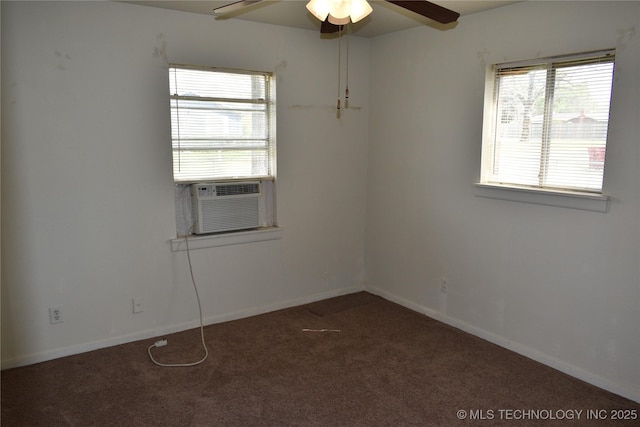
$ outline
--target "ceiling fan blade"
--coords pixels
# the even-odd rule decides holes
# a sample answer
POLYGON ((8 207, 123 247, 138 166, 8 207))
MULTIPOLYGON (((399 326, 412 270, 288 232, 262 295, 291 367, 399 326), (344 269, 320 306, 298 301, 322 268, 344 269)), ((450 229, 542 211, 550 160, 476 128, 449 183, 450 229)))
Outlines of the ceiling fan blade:
POLYGON ((216 8, 212 11, 216 15, 222 15, 234 12, 239 10, 243 8, 262 1, 264 0, 241 0, 230 4, 216 8))
POLYGON ((325 34, 338 32, 341 26, 330 23, 326 18, 321 24, 320 32, 325 34))
POLYGON ((430 2, 429 1, 405 0, 385 0, 388 2, 423 16, 441 23, 446 24, 456 21, 460 15, 459 13, 430 2))

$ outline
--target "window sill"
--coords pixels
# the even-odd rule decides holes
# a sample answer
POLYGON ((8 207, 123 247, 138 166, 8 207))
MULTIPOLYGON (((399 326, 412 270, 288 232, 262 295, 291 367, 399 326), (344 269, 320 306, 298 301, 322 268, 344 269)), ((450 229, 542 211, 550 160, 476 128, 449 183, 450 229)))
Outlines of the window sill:
MULTIPOLYGON (((189 249, 199 249, 225 246, 274 240, 282 238, 282 227, 268 227, 258 229, 218 234, 204 235, 195 235, 188 238, 189 249)), ((187 248, 184 238, 175 238, 171 240, 171 252, 185 251, 187 248)))
POLYGON ((598 194, 590 194, 586 193, 543 190, 521 187, 514 187, 494 184, 474 183, 476 197, 480 197, 511 201, 567 208, 598 212, 607 213, 609 206, 609 196, 598 194))

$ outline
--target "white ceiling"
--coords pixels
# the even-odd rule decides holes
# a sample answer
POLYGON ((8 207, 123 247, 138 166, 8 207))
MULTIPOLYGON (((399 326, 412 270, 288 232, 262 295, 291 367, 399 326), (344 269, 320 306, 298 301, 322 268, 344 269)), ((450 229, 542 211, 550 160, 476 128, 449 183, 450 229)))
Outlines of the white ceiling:
MULTIPOLYGON (((124 1, 129 3, 195 13, 210 15, 212 19, 219 20, 237 19, 305 29, 320 29, 320 22, 306 10, 305 5, 308 0, 265 0, 223 17, 214 16, 213 9, 232 3, 237 0, 168 1, 162 0, 148 1, 124 1)), ((374 12, 366 18, 352 26, 352 34, 364 37, 374 37, 380 35, 423 25, 442 30, 453 28, 457 23, 443 25, 382 0, 369 0, 374 12)), ((463 16, 503 6, 518 1, 496 0, 435 0, 434 3, 457 12, 463 16)))

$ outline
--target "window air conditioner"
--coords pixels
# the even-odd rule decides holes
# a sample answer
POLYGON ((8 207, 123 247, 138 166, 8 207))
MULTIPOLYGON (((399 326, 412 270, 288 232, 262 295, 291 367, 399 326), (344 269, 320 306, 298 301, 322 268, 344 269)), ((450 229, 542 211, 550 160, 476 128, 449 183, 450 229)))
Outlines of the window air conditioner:
POLYGON ((227 183, 210 183, 192 184, 191 189, 194 217, 194 234, 202 234, 247 229, 259 227, 261 219, 260 182, 229 182, 227 183))

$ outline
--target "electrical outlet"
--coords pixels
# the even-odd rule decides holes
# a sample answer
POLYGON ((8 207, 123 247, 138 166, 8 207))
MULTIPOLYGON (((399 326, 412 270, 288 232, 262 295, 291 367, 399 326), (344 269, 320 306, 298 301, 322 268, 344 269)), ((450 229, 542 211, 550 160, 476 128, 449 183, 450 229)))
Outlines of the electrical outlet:
POLYGON ((54 307, 49 307, 49 311, 50 323, 52 324, 59 323, 63 322, 62 313, 62 306, 56 306, 54 307))
POLYGON ((441 292, 446 294, 448 290, 448 280, 445 276, 441 277, 441 292))
POLYGON ((143 306, 142 299, 139 297, 137 297, 132 299, 133 311, 134 314, 137 313, 143 312, 143 306))

